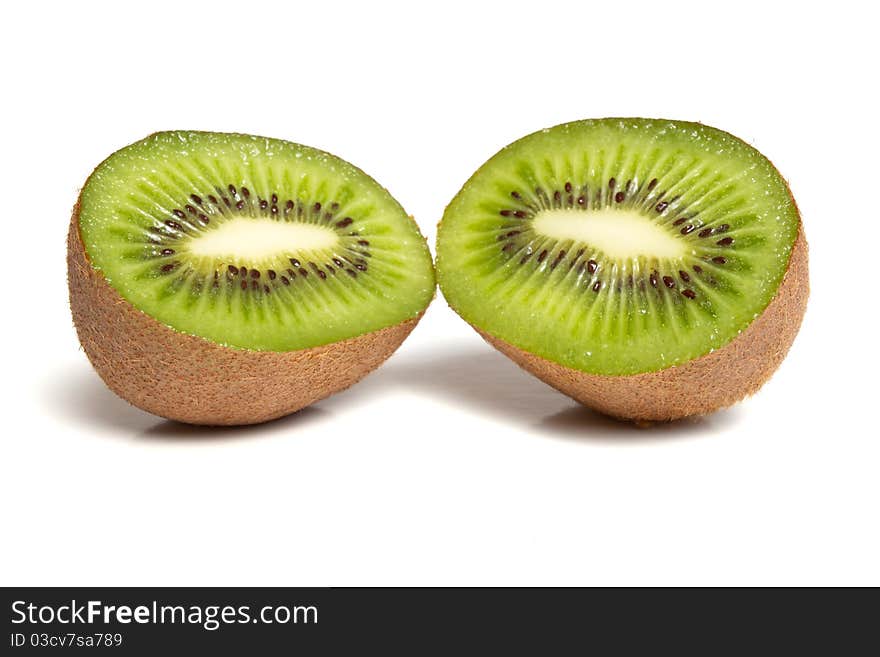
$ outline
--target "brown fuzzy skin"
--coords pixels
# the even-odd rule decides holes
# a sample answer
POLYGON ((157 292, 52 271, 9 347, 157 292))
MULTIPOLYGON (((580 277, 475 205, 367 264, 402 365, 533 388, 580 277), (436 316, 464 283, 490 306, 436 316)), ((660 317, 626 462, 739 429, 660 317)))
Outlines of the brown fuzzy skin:
POLYGON ((186 423, 206 425, 240 425, 260 423, 290 414, 355 383, 382 363, 395 351, 419 321, 421 315, 393 326, 335 343, 308 349, 286 352, 257 351, 225 347, 202 338, 178 332, 140 311, 123 299, 91 265, 80 237, 77 206, 74 210, 68 237, 68 279, 72 314, 80 341, 93 366, 110 389, 133 405, 156 415, 186 423))
POLYGON ((687 363, 658 371, 627 376, 612 376, 591 374, 563 366, 524 351, 477 328, 478 332, 491 344, 526 370, 577 401, 608 415, 637 422, 674 420, 689 416, 706 414, 731 405, 756 392, 776 370, 786 355, 799 329, 805 312, 809 291, 807 243, 801 225, 790 256, 788 268, 776 295, 764 311, 738 336, 722 348, 687 363))

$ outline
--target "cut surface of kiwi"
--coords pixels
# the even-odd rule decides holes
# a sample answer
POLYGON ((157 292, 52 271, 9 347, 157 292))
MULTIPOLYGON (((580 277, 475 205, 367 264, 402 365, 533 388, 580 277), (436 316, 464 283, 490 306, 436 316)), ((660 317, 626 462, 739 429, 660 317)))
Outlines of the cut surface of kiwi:
MULTIPOLYGON (((466 320, 491 339, 576 373, 604 377, 632 377, 687 365, 732 343, 770 306, 786 276, 801 229, 799 214, 785 181, 770 162, 754 148, 723 131, 700 124, 679 121, 617 118, 579 121, 536 132, 501 150, 474 174, 448 206, 438 229, 438 277, 445 299, 466 320)), ((657 391, 658 418, 677 415, 664 407, 663 391, 657 391)), ((795 333, 804 311, 791 308, 795 333)), ((806 259, 801 277, 806 298, 806 259)), ((787 351, 786 334, 776 350, 787 351)), ((629 415, 625 403, 614 414, 629 415)))
POLYGON ((244 135, 198 132, 163 132, 122 149, 100 164, 86 182, 72 216, 68 244, 68 277, 72 312, 80 341, 99 374, 115 392, 137 406, 164 417, 200 424, 247 424, 280 417, 350 385, 383 362, 409 334, 434 295, 434 272, 430 254, 417 226, 385 189, 356 167, 328 153, 284 141, 244 135))
POLYGON ((90 262, 122 297, 142 311, 174 329, 229 346, 258 350, 285 351, 314 347, 377 330, 417 316, 433 296, 433 271, 426 245, 414 222, 385 190, 357 168, 328 153, 284 141, 241 135, 195 132, 158 133, 116 153, 99 166, 83 189, 79 205, 79 228, 90 262))

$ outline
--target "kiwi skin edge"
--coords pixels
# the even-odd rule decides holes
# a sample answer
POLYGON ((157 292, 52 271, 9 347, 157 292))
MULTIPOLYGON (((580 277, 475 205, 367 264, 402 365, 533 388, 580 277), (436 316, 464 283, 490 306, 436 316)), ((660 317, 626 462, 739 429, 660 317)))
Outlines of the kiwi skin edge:
POLYGON ((354 384, 385 361, 400 345, 424 314, 360 336, 317 347, 287 352, 256 351, 228 347, 172 329, 139 310, 122 298, 90 263, 79 231, 79 206, 77 202, 70 223, 67 254, 70 305, 78 337, 92 365, 111 390, 135 406, 156 415, 181 422, 204 425, 240 425, 260 423, 287 415, 354 384))
POLYGON ((706 414, 731 405, 756 392, 774 373, 785 357, 800 327, 806 308, 809 293, 808 248, 802 225, 799 223, 798 233, 790 254, 788 266, 775 296, 761 314, 741 333, 725 346, 689 362, 657 371, 625 376, 596 375, 563 366, 522 350, 475 327, 484 339, 527 371, 577 401, 609 416, 638 422, 665 421, 706 414))

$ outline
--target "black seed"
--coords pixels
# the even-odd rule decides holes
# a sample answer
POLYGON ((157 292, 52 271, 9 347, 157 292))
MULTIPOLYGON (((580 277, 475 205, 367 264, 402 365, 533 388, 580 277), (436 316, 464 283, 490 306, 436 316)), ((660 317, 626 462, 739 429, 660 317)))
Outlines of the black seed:
POLYGON ((357 272, 354 272, 356 271, 349 269, 344 270, 352 277, 355 278, 357 277, 357 272))
POLYGON ((175 209, 172 211, 174 215, 181 219, 185 218, 185 213, 179 209, 175 209))
POLYGON ((343 261, 340 259, 335 257, 331 260, 339 267, 343 267, 344 265, 343 261))
POLYGON ((561 199, 561 195, 559 191, 558 190, 554 192, 553 198, 554 204, 558 205, 560 203, 561 199))
POLYGON ((219 205, 219 203, 216 197, 212 195, 209 195, 208 198, 211 203, 215 205, 219 205))
POLYGON ((302 268, 301 267, 298 271, 300 275, 304 277, 304 278, 308 276, 308 272, 306 269, 302 268))
POLYGON ((564 258, 566 254, 566 250, 561 250, 551 265, 551 269, 555 269, 564 258))
POLYGON ((648 184, 647 188, 649 192, 650 191, 654 189, 658 183, 658 180, 654 177, 648 184))
POLYGON ((586 201, 586 197, 582 195, 577 198, 577 203, 582 206, 585 205, 586 201))
POLYGON ((274 270, 270 269, 268 271, 267 269, 267 274, 270 280, 275 280, 277 276, 276 272, 274 270))
POLYGON ((685 217, 681 217, 677 219, 673 222, 673 226, 678 226, 684 223, 688 219, 685 217))
POLYGON ((224 196, 222 199, 224 203, 227 207, 231 207, 231 201, 227 198, 224 196))
POLYGON ((278 207, 274 205, 272 205, 270 211, 271 209, 271 214, 276 215, 278 214, 278 207))
POLYGON ((690 299, 694 299, 696 295, 694 291, 690 289, 686 289, 682 291, 682 294, 686 297, 690 299))
POLYGON ((285 209, 288 211, 294 208, 294 204, 292 200, 288 200, 286 204, 285 205, 285 209))
POLYGON ((341 228, 347 227, 353 223, 353 219, 349 217, 347 217, 342 220, 336 223, 336 227, 341 228))
POLYGON ((245 198, 249 198, 250 194, 250 193, 247 187, 242 187, 240 191, 241 191, 241 193, 245 198))
POLYGON ((182 226, 178 223, 172 220, 165 220, 165 225, 174 230, 182 230, 182 226))
POLYGON ((247 281, 243 280, 242 280, 240 285, 242 290, 247 290, 247 281))
POLYGON ((574 203, 574 199, 573 195, 569 194, 566 199, 566 203, 568 207, 572 207, 574 203))
POLYGON ((291 278, 295 278, 296 275, 294 271, 293 270, 288 268, 287 270, 286 270, 289 275, 291 278))
POLYGON ((727 260, 723 257, 722 256, 712 257, 712 262, 721 265, 726 264, 727 260))
POLYGON ((649 280, 652 286, 656 288, 658 284, 658 279, 657 274, 656 272, 652 272, 649 277, 649 280))
POLYGON ((236 188, 231 184, 228 185, 228 190, 231 196, 236 196, 236 193, 237 195, 236 188))
POLYGON ((541 251, 537 259, 539 263, 543 262, 547 255, 547 251, 546 249, 541 251))
POLYGON ((313 212, 317 213, 320 212, 321 208, 322 207, 320 202, 316 202, 313 206, 313 212))
POLYGON ((277 204, 278 200, 278 195, 273 193, 271 196, 271 201, 273 205, 277 204))
POLYGON ((300 262, 296 259, 294 258, 290 258, 289 261, 295 268, 299 268, 301 266, 300 262))
POLYGON ((233 275, 237 275, 239 272, 238 268, 235 266, 230 264, 227 268, 229 273, 233 275))
POLYGON ((507 242, 502 248, 502 252, 505 252, 515 247, 517 243, 510 241, 512 242, 507 242))
POLYGON ((613 177, 609 179, 608 185, 610 189, 614 189, 616 185, 616 179, 613 177))
POLYGON ((240 270, 241 275, 244 277, 246 277, 248 273, 248 271, 246 267, 241 267, 240 270))
POLYGON ((521 258, 520 263, 520 264, 524 264, 528 261, 532 254, 531 253, 527 253, 521 258))
POLYGON ((679 270, 679 274, 682 280, 686 282, 690 282, 690 277, 688 273, 687 272, 683 270, 679 270))
POLYGON ((698 237, 703 238, 710 236, 713 233, 712 228, 705 228, 698 233, 698 237))
POLYGON ((340 207, 338 202, 332 202, 330 206, 330 211, 332 212, 336 212, 339 208, 340 207))
POLYGON ((180 263, 174 262, 176 263, 172 263, 166 264, 161 267, 161 271, 166 273, 171 271, 175 269, 179 264, 180 263))
POLYGON ((367 240, 363 239, 357 241, 358 244, 364 246, 369 246, 370 244, 371 243, 367 240))
POLYGON ((614 198, 617 203, 621 203, 625 198, 625 193, 621 191, 620 191, 615 194, 614 198))
POLYGON ((195 194, 191 194, 190 199, 197 205, 201 206, 203 202, 201 198, 201 197, 195 194))
POLYGON ((322 280, 325 280, 327 277, 326 273, 322 270, 318 269, 316 273, 322 280))
POLYGON ((598 264, 595 260, 590 259, 587 263, 587 269, 589 273, 593 273, 597 270, 598 264))
POLYGON ((251 283, 251 289, 255 291, 259 289, 259 285, 256 280, 252 280, 251 283))
POLYGON ((240 201, 236 202, 236 207, 238 210, 242 210, 244 208, 245 204, 246 203, 242 200, 238 200, 240 201))
POLYGON ((662 201, 656 205, 655 209, 657 213, 661 213, 665 211, 668 206, 668 202, 664 201, 662 201))
POLYGON ((506 210, 501 210, 500 213, 501 216, 508 217, 512 215, 513 214, 511 210, 504 209, 506 210))
POLYGON ((265 293, 267 293, 267 294, 271 292, 271 290, 269 286, 264 284, 263 288, 265 293))
POLYGON ((259 202, 259 208, 265 210, 268 206, 268 202, 264 199, 260 199, 259 202))
POLYGON ((356 263, 355 266, 358 270, 362 271, 366 271, 367 269, 367 265, 362 263, 356 263))
POLYGON ((570 182, 566 182, 564 186, 564 189, 566 193, 571 193, 572 189, 572 186, 570 182))
POLYGON ((693 268, 693 270, 697 273, 702 273, 703 269, 698 265, 694 265, 693 268))
POLYGON ((527 216, 525 211, 517 210, 512 214, 517 218, 524 218, 527 216))
POLYGON ((626 183, 625 188, 626 192, 628 193, 632 191, 633 185, 632 180, 628 180, 626 183))
POLYGON ((172 249, 168 248, 161 250, 161 255, 165 256, 169 256, 174 254, 176 252, 172 249))
POLYGON ((280 278, 281 282, 286 286, 288 286, 291 284, 290 283, 289 279, 285 276, 282 275, 280 278))
POLYGON ((695 228, 694 226, 689 224, 689 225, 683 227, 680 231, 682 235, 686 235, 692 232, 695 228))
POLYGON ((725 223, 718 226, 715 230, 716 233, 722 233, 728 230, 729 229, 729 225, 725 223))
POLYGON ((663 276, 662 280, 666 286, 666 287, 671 289, 675 287, 675 282, 673 278, 669 276, 663 276))
POLYGON ((732 237, 725 237, 717 242, 717 245, 722 246, 729 246, 733 244, 734 240, 732 237))
POLYGON ((198 215, 197 211, 194 206, 188 204, 184 207, 189 213, 193 215, 198 215))
POLYGON ((510 195, 515 199, 521 199, 521 195, 516 191, 512 191, 510 195))
POLYGON ((592 287, 593 291, 597 292, 601 289, 602 285, 602 282, 597 280, 592 287))

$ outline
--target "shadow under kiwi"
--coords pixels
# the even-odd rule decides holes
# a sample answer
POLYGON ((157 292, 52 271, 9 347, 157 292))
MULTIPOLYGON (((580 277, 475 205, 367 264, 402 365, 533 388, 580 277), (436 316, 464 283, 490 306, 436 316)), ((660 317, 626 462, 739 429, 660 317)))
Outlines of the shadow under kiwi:
POLYGON ((280 419, 260 424, 240 426, 199 426, 164 419, 139 409, 119 397, 108 388, 87 362, 70 364, 48 377, 41 390, 44 400, 68 422, 90 430, 113 435, 118 438, 159 442, 201 442, 208 443, 266 436, 293 426, 307 425, 328 415, 328 411, 312 406, 280 419))
POLYGON ((523 370, 505 356, 475 336, 473 341, 440 343, 429 348, 403 349, 377 370, 350 388, 288 416, 261 424, 230 427, 198 426, 162 419, 132 406, 109 390, 87 361, 67 367, 49 377, 42 392, 47 402, 71 423, 127 439, 168 443, 172 442, 207 443, 264 437, 291 429, 300 429, 328 419, 338 410, 367 405, 377 396, 400 390, 447 402, 451 406, 492 418, 519 430, 525 429, 549 437, 584 443, 639 444, 713 435, 739 422, 742 416, 737 407, 700 417, 647 425, 618 420, 584 407, 523 370))
POLYGON ((513 361, 476 337, 472 343, 443 343, 431 348, 397 354, 386 364, 353 388, 350 399, 345 392, 321 403, 328 409, 335 404, 363 401, 392 389, 403 389, 447 402, 480 415, 488 416, 520 429, 527 427, 537 433, 561 439, 614 444, 640 444, 712 435, 738 422, 741 416, 738 408, 723 410, 711 415, 666 422, 638 424, 609 417, 581 405, 520 368, 513 361))

